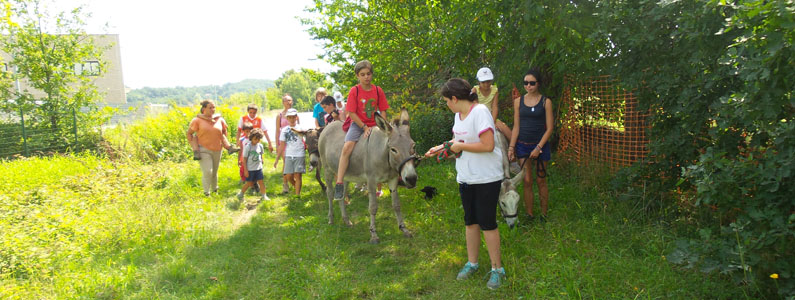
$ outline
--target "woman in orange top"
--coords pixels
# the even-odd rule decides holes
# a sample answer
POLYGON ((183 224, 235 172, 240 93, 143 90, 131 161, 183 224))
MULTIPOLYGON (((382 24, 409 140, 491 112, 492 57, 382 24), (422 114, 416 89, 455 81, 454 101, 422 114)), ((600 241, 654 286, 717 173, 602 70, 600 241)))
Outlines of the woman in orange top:
POLYGON ((205 196, 209 196, 211 191, 217 192, 218 188, 218 169, 222 150, 228 143, 225 138, 228 126, 223 118, 218 117, 214 117, 216 109, 215 104, 210 100, 203 100, 201 104, 200 114, 192 120, 186 134, 189 144, 193 145, 197 145, 199 156, 200 167, 202 171, 202 184, 205 196))

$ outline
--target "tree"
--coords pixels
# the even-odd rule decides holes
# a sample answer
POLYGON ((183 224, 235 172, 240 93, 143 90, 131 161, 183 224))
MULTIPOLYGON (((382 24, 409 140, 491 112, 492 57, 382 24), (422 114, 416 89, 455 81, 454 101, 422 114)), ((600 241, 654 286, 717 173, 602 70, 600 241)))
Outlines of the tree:
MULTIPOLYGON (((314 92, 319 87, 330 89, 332 84, 322 73, 308 69, 301 69, 300 71, 290 70, 284 72, 280 78, 275 81, 278 90, 283 93, 290 94, 294 101, 293 106, 300 111, 306 111, 311 110, 315 104, 314 92)), ((281 104, 276 107, 281 107, 281 104)))
POLYGON ((261 90, 253 92, 237 92, 222 100, 224 104, 231 105, 246 106, 249 104, 254 104, 258 106, 263 108, 263 110, 268 110, 269 106, 266 100, 266 92, 261 90))
POLYGON ((598 18, 592 14, 596 3, 589 1, 531 1, 519 0, 497 1, 401 1, 315 0, 315 5, 308 10, 315 14, 302 21, 312 26, 309 31, 313 37, 323 42, 326 52, 322 58, 341 69, 331 74, 337 84, 350 86, 356 83, 352 65, 357 61, 368 58, 374 65, 374 81, 397 101, 424 102, 436 98, 439 85, 451 77, 461 77, 474 82, 476 70, 484 66, 491 67, 496 76, 495 82, 507 92, 514 84, 521 88, 522 77, 529 67, 540 67, 552 80, 544 92, 553 97, 560 94, 563 75, 581 73, 599 63, 599 55, 607 44, 596 40, 599 36, 592 35, 598 18))
POLYGON ((66 12, 51 12, 50 7, 51 3, 45 0, 2 0, 3 12, 0 27, 6 36, 2 42, 2 49, 13 56, 7 64, 17 71, 10 74, 13 79, 27 82, 29 86, 44 93, 44 98, 37 99, 31 90, 4 89, 5 96, 16 101, 2 103, 2 110, 16 112, 20 110, 30 112, 47 120, 51 129, 59 129, 60 113, 76 111, 86 107, 96 109, 95 103, 101 97, 92 82, 92 77, 82 67, 88 59, 99 61, 99 68, 90 70, 91 75, 101 75, 105 65, 101 58, 102 49, 94 44, 93 40, 84 30, 85 20, 88 16, 81 6, 66 12))

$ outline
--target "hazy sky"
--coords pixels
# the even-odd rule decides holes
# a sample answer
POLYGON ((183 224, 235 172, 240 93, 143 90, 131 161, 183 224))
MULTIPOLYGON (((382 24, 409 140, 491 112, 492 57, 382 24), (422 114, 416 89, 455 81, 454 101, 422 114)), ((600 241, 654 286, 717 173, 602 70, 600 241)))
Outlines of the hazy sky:
POLYGON ((74 7, 83 3, 92 14, 89 26, 89 33, 106 33, 119 34, 123 73, 125 85, 132 88, 206 85, 240 81, 247 78, 266 79, 276 79, 286 70, 306 67, 326 72, 332 70, 328 64, 315 58, 323 52, 319 41, 312 40, 296 16, 306 16, 305 7, 312 4, 311 0, 266 1, 246 0, 206 1, 166 0, 59 0, 58 5, 74 7), (101 29, 106 22, 109 26, 106 31, 101 29))

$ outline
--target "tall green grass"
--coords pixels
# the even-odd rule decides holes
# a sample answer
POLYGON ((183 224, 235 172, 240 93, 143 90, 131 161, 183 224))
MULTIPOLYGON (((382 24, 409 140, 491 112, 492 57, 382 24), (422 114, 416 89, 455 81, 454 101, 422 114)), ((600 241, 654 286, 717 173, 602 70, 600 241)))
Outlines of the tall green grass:
MULTIPOLYGON (((88 155, 7 161, 0 164, 1 250, 0 299, 72 298, 121 299, 280 298, 387 299, 425 298, 436 299, 467 298, 579 299, 636 298, 648 299, 739 298, 743 291, 722 278, 678 269, 664 259, 674 240, 665 227, 632 219, 632 209, 585 183, 591 180, 568 172, 566 168, 551 166, 550 222, 526 224, 511 230, 500 224, 504 264, 509 275, 505 285, 495 292, 485 288, 485 270, 466 282, 455 281, 455 274, 466 259, 461 209, 452 164, 425 164, 420 167, 420 186, 436 186, 440 194, 427 201, 419 190, 400 190, 406 222, 416 237, 407 239, 398 231, 389 196, 380 198, 377 224, 382 244, 369 245, 367 199, 357 192, 349 209, 354 226, 327 225, 327 202, 310 175, 304 175, 305 188, 302 197, 276 195, 273 191, 280 189, 280 175, 266 166, 267 182, 272 200, 249 212, 233 195, 238 191, 237 168, 233 157, 227 156, 222 163, 219 195, 201 196, 199 168, 195 162, 118 163, 88 155), (55 176, 38 176, 40 169, 55 176)), ((483 246, 479 261, 486 267, 489 259, 483 246)), ((340 216, 335 202, 335 216, 340 216)), ((271 155, 265 165, 273 162, 271 155)))

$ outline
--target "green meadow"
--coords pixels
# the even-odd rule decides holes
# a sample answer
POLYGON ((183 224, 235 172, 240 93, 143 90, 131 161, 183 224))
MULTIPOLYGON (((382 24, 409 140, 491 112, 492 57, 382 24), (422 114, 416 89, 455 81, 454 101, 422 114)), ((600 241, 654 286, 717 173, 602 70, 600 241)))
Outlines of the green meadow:
MULTIPOLYGON (((302 197, 276 194, 282 189, 280 175, 266 166, 266 185, 272 200, 254 205, 258 197, 249 194, 242 204, 235 196, 239 189, 237 166, 232 156, 224 155, 219 177, 220 191, 208 197, 202 196, 198 163, 192 161, 140 163, 133 160, 114 160, 87 154, 0 161, 0 299, 417 299, 734 299, 743 297, 743 290, 725 278, 682 269, 666 261, 665 255, 673 249, 675 238, 667 223, 643 219, 630 203, 622 203, 604 189, 604 179, 572 166, 553 165, 550 170, 550 215, 548 223, 522 223, 512 230, 500 222, 503 259, 508 277, 504 286, 495 291, 487 289, 484 267, 471 280, 455 281, 455 275, 466 259, 462 216, 453 163, 422 163, 418 186, 435 186, 439 195, 427 200, 419 189, 400 189, 406 224, 415 236, 406 239, 397 227, 389 196, 380 197, 377 221, 381 244, 369 244, 367 196, 355 191, 350 208, 353 227, 340 224, 338 203, 334 203, 336 224, 328 225, 326 198, 311 174, 305 174, 302 197)), ((484 244, 479 262, 486 267, 489 263, 484 244)), ((273 155, 264 164, 272 167, 273 155)))

